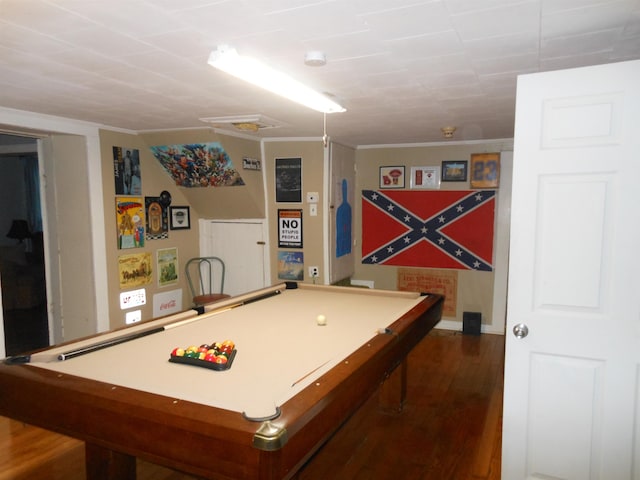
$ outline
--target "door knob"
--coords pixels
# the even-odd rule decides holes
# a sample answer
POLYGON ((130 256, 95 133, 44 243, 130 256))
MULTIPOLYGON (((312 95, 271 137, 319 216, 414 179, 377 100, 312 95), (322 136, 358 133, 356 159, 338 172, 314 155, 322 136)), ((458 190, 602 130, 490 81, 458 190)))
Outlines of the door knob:
POLYGON ((528 327, 524 324, 521 323, 516 325, 513 328, 513 334, 517 337, 515 338, 521 339, 527 336, 529 332, 528 327))

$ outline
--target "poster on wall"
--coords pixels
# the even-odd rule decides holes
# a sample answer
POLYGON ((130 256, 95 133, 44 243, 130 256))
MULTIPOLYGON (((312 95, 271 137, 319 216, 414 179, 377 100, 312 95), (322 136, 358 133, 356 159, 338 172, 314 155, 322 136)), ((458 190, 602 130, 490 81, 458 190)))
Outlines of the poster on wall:
POLYGON ((187 187, 210 187, 241 186, 245 183, 234 165, 231 158, 218 141, 210 143, 184 144, 149 147, 152 153, 166 171, 173 179, 178 186, 187 187))
POLYGON ((336 234, 336 258, 342 257, 351 253, 352 245, 352 208, 349 203, 348 182, 346 178, 343 178, 341 182, 341 199, 338 207, 336 210, 336 215, 335 220, 336 224, 335 228, 336 234))
POLYGON ((139 155, 139 150, 130 148, 113 146, 113 152, 115 191, 116 195, 141 195, 141 173, 139 155))
POLYGON ((284 280, 302 281, 304 278, 304 257, 302 252, 278 251, 278 278, 284 280))
POLYGON ((153 318, 156 318, 183 311, 182 304, 182 289, 175 289, 177 290, 165 291, 153 295, 153 318))
POLYGON ((118 249, 124 249, 136 248, 144 246, 145 211, 141 197, 116 197, 116 214, 118 237, 118 249))
POLYGON ((303 248, 302 225, 302 209, 297 209, 293 210, 287 209, 278 209, 278 248, 303 248))
POLYGON ((457 314, 457 296, 458 274, 457 270, 423 269, 398 268, 397 279, 398 290, 405 291, 440 294, 445 296, 443 312, 443 316, 455 318, 457 314))
POLYGON ((158 283, 158 287, 164 287, 170 285, 178 284, 178 273, 179 269, 178 264, 178 252, 176 248, 157 249, 157 261, 158 283))
POLYGON ((433 191, 388 191, 362 190, 362 264, 438 268, 483 271, 492 272, 495 213, 495 190, 433 191))
POLYGON ((275 158, 275 165, 276 202, 287 202, 298 203, 302 201, 302 185, 301 158, 275 158))
POLYGON ((152 264, 151 253, 146 252, 133 254, 121 255, 118 258, 119 285, 121 289, 124 289, 151 283, 153 269, 152 264))
POLYGON ((168 239, 168 215, 167 208, 164 207, 160 197, 145 197, 146 225, 146 233, 145 238, 148 240, 168 239))

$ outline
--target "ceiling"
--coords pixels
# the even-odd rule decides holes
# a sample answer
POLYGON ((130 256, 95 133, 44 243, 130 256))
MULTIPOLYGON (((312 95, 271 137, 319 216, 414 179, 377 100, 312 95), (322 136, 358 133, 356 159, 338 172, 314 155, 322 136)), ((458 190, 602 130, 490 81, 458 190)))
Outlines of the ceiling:
POLYGON ((318 137, 323 135, 323 115, 253 87, 212 68, 206 62, 215 46, 225 43, 278 67, 321 92, 332 94, 348 111, 327 116, 327 133, 334 141, 353 146, 433 142, 444 141, 441 126, 457 126, 453 141, 509 138, 513 136, 516 78, 520 74, 606 63, 640 58, 640 0, 136 0, 0 0, 0 106, 80 120, 134 132, 203 127, 202 117, 256 117, 260 127, 255 137, 318 137), (325 52, 327 64, 316 68, 304 65, 305 52, 318 50, 325 52))

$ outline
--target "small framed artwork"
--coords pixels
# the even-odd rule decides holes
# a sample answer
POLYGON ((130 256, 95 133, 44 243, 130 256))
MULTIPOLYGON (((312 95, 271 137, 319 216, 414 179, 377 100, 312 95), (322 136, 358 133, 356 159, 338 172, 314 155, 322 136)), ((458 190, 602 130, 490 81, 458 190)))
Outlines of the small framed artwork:
POLYGON ((484 153, 482 154, 471 154, 471 161, 470 172, 471 177, 470 182, 472 188, 497 188, 499 185, 500 153, 484 153))
POLYGON ((428 167, 411 167, 411 189, 440 189, 440 166, 430 166, 428 167))
POLYGON ((170 209, 170 230, 190 229, 190 207, 186 206, 171 206, 170 209))
POLYGON ((174 248, 157 249, 157 258, 158 286, 162 287, 179 283, 178 282, 178 253, 177 248, 173 247, 174 248))
POLYGON ((259 171, 262 169, 260 160, 252 158, 247 157, 243 157, 243 169, 248 170, 255 170, 259 171))
POLYGON ((442 161, 442 182, 467 182, 467 171, 468 161, 442 161))
POLYGON ((389 189, 393 188, 400 189, 405 187, 405 166, 381 166, 380 169, 380 174, 379 185, 381 189, 389 189))

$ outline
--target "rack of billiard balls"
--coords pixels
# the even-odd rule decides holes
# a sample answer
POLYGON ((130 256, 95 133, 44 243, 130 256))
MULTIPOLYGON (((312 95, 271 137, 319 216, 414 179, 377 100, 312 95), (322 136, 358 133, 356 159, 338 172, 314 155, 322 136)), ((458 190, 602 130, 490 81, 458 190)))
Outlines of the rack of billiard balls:
POLYGON ((214 342, 197 346, 193 345, 185 348, 177 347, 172 350, 169 360, 171 362, 198 366, 215 370, 226 370, 230 368, 237 352, 234 342, 230 340, 225 340, 222 342, 214 342))

